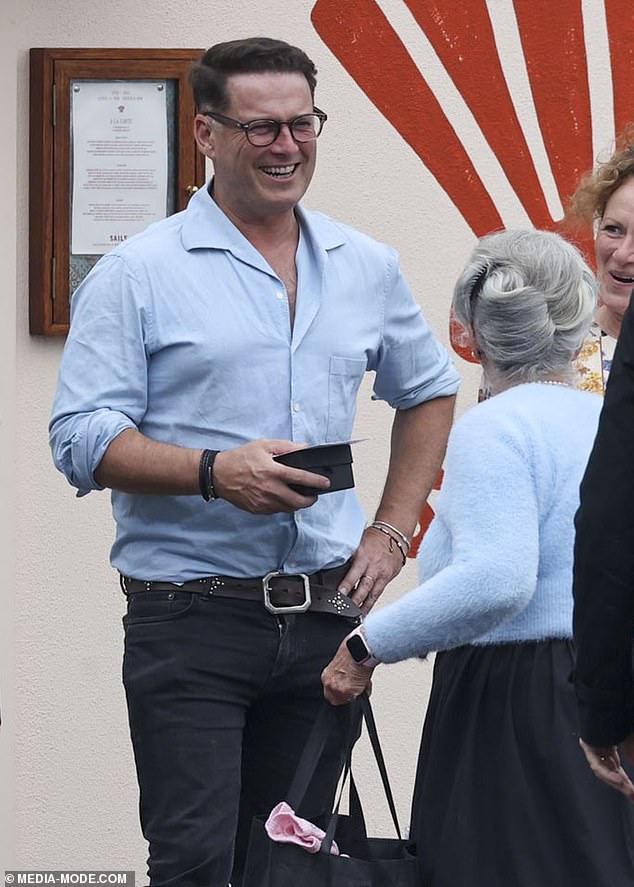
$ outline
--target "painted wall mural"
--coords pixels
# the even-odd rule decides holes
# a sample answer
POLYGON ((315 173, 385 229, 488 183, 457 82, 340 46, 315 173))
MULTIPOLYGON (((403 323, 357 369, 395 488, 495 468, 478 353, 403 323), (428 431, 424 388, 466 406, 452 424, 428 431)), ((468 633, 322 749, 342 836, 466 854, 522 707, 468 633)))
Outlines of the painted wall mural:
MULTIPOLYGON (((634 8, 630 0, 557 0, 406 0, 316 0, 311 17, 315 29, 352 78, 417 155, 447 194, 477 237, 504 226, 504 220, 468 152, 429 83, 425 71, 418 67, 390 13, 401 7, 409 13, 409 35, 419 29, 469 109, 533 226, 557 231, 563 219, 552 215, 525 135, 521 111, 517 109, 504 69, 492 19, 496 9, 514 13, 532 99, 545 152, 561 206, 565 206, 580 176, 594 163, 592 105, 583 16, 604 16, 612 94, 598 97, 606 104, 612 104, 611 129, 601 141, 604 146, 634 118, 634 8)), ((472 355, 460 345, 458 330, 451 328, 453 348, 469 361, 472 355)), ((592 258, 589 234, 575 238, 588 257, 592 258)))
MULTIPOLYGON (((498 162, 499 166, 533 226, 549 230, 562 229, 563 210, 581 175, 594 166, 596 145, 610 149, 615 136, 634 120, 634 7, 629 0, 416 0, 317 0, 310 16, 317 32, 351 77, 432 174, 477 237, 505 226, 505 220, 456 128, 434 91, 427 68, 415 61, 417 43, 425 40, 455 87, 498 162), (496 28, 510 13, 519 41, 519 47, 547 163, 558 201, 558 213, 552 211, 525 133, 526 107, 520 108, 515 101, 496 28), (593 95, 586 41, 588 17, 592 17, 592 31, 602 30, 606 39, 591 60, 606 70, 607 89, 593 95), (604 130, 592 118, 600 107, 604 130)), ((450 322, 451 346, 464 360, 473 361, 471 353, 462 343, 462 328, 450 322)), ((410 554, 414 555, 434 514, 430 504, 425 505, 410 554)), ((576 234, 574 239, 593 262, 590 231, 576 234)), ((440 489, 442 471, 433 488, 440 489)), ((510 67, 519 67, 515 56, 510 67)))

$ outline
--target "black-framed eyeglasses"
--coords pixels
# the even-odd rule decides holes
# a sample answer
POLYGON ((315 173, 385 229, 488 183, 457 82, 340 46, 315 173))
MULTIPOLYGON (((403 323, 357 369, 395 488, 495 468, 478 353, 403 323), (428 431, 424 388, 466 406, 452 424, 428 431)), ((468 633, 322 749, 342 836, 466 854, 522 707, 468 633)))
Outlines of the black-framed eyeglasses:
POLYGON ((203 111, 202 114, 224 125, 229 126, 242 130, 251 144, 257 147, 263 147, 273 144, 278 137, 283 125, 287 126, 294 140, 299 143, 313 141, 319 137, 328 114, 315 107, 313 113, 303 114, 288 121, 278 121, 271 119, 257 119, 246 122, 242 122, 213 111, 203 111))

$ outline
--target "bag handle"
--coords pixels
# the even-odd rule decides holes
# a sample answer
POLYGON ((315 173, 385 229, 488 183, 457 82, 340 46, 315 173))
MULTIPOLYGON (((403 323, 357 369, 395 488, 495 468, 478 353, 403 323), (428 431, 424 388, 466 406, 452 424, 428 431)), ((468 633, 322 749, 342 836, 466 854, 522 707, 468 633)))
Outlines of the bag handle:
MULTIPOLYGON (((298 811, 305 796, 309 785, 316 771, 329 735, 336 729, 343 733, 342 726, 343 710, 331 705, 324 700, 316 718, 302 753, 298 766, 288 791, 286 800, 294 810, 298 811)), ((356 738, 361 712, 357 710, 354 714, 344 746, 349 757, 356 738)))
MULTIPOLYGON (((388 804, 391 816, 398 838, 402 839, 395 805, 382 750, 379 739, 373 712, 368 694, 364 693, 361 698, 361 707, 376 761, 378 766, 384 791, 388 804)), ((352 810, 353 788, 360 809, 360 801, 351 775, 350 789, 351 805, 352 810)))
MULTIPOLYGON (((351 762, 352 750, 358 735, 359 718, 363 717, 380 775, 385 795, 397 836, 402 839, 395 805, 374 716, 368 694, 364 693, 353 704, 356 708, 345 744, 346 760, 339 798, 336 803, 326 833, 326 837, 322 843, 322 849, 328 848, 328 853, 334 837, 342 792, 345 781, 349 776, 349 806, 351 818, 363 828, 363 835, 367 835, 361 803, 351 770, 351 762)), ((336 728, 341 729, 339 709, 324 700, 303 751, 294 777, 287 795, 287 801, 294 810, 298 811, 317 768, 329 734, 336 728)))
MULTIPOLYGON (((338 798, 330 820, 320 850, 329 854, 336 830, 341 800, 346 779, 349 779, 349 806, 350 816, 359 839, 367 841, 367 829, 360 799, 352 771, 352 748, 349 748, 338 798)), ((364 719, 379 772, 393 823, 398 839, 402 840, 396 809, 372 708, 368 695, 364 692, 359 701, 362 715, 364 719)))
MULTIPOLYGON (((345 786, 346 780, 350 779, 350 792, 352 792, 352 785, 353 779, 351 769, 352 750, 350 749, 347 756, 341 780, 338 796, 320 847, 320 852, 330 854, 339 818, 339 810, 345 786)), ((350 794, 350 818, 357 840, 367 845, 367 830, 363 813, 355 786, 356 802, 356 810, 352 810, 352 794, 350 794)))

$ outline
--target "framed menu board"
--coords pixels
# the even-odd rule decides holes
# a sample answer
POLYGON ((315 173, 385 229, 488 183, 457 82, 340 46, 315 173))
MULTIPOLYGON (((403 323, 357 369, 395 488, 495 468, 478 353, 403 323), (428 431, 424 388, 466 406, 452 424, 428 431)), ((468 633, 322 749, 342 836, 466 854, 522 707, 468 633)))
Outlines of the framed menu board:
POLYGON ((30 161, 29 312, 31 334, 64 336, 69 326, 70 296, 101 255, 153 222, 184 208, 191 194, 205 181, 205 164, 195 145, 192 126, 195 110, 187 80, 190 64, 202 55, 201 49, 34 49, 30 50, 30 161))

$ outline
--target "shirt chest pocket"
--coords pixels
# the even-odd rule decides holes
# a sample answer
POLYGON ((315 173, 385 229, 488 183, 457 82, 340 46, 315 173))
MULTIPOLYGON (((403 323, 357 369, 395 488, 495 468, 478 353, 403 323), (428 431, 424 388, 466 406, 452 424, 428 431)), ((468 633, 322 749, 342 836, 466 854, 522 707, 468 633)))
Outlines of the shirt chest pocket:
POLYGON ((330 356, 328 387, 328 417, 326 441, 331 442, 347 440, 351 438, 356 408, 357 393, 367 365, 365 359, 334 356, 330 356))

